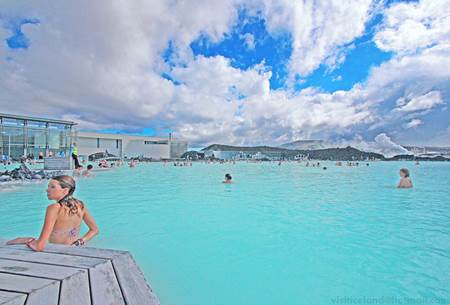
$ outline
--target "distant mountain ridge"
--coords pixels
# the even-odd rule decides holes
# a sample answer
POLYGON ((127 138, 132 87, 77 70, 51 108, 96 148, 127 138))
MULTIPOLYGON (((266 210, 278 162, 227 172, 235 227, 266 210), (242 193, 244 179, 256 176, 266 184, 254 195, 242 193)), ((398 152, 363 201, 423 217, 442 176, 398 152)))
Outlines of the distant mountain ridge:
POLYGON ((225 152, 229 151, 233 152, 252 153, 258 153, 271 155, 276 154, 282 158, 292 159, 299 155, 318 160, 349 161, 381 160, 388 161, 395 161, 399 160, 410 161, 414 160, 423 161, 450 161, 450 158, 446 158, 441 156, 434 156, 430 157, 426 156, 402 155, 398 155, 388 158, 379 153, 363 151, 350 146, 343 148, 335 147, 337 148, 311 149, 289 149, 281 147, 261 146, 239 146, 216 144, 212 144, 202 149, 201 152, 212 151, 218 151, 225 152))
POLYGON ((228 145, 216 144, 212 144, 200 150, 203 151, 209 150, 218 151, 232 151, 253 152, 261 152, 265 151, 268 152, 285 151, 289 151, 289 149, 285 148, 266 146, 236 146, 228 145))
POLYGON ((217 144, 213 144, 202 149, 201 152, 210 151, 222 151, 220 152, 228 151, 248 153, 255 153, 269 154, 278 153, 281 158, 286 158, 291 159, 299 155, 307 157, 311 159, 324 160, 362 160, 360 161, 371 159, 383 160, 386 158, 382 155, 377 153, 365 152, 349 146, 345 148, 330 148, 310 150, 287 149, 287 148, 264 146, 237 146, 217 144))
POLYGON ((284 148, 298 150, 305 150, 322 149, 329 148, 332 146, 323 140, 297 140, 299 141, 295 141, 283 144, 279 147, 284 148))

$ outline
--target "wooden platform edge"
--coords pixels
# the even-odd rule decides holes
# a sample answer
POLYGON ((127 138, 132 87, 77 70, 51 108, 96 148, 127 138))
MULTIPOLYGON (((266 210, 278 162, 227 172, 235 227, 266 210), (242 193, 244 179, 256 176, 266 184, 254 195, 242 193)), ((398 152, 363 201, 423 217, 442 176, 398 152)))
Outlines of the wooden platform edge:
MULTIPOLYGON (((52 244, 48 244, 46 248, 42 253, 49 253, 57 255, 68 255, 81 258, 91 259, 95 258, 109 260, 112 264, 114 275, 118 282, 127 305, 161 305, 153 290, 144 275, 140 268, 129 251, 87 247, 77 247, 52 244)), ((33 252, 32 250, 23 245, 6 245, 7 240, 0 238, 0 248, 21 250, 22 251, 33 252)))

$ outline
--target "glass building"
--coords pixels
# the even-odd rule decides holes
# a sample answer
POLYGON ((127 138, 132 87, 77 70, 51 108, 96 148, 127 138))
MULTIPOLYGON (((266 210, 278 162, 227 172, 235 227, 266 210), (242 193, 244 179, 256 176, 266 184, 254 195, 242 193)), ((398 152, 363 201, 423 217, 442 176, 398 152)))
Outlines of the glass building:
POLYGON ((0 113, 0 155, 3 160, 7 159, 18 160, 22 157, 33 157, 36 159, 40 156, 56 156, 69 157, 72 143, 72 128, 76 123, 68 121, 4 114, 0 113))

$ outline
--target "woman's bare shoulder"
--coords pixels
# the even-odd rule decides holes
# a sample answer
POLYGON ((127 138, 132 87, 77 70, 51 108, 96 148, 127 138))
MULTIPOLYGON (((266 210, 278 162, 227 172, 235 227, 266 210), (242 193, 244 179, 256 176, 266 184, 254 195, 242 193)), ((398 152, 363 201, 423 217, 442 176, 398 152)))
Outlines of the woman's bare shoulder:
POLYGON ((61 212, 61 206, 57 203, 53 203, 49 205, 48 206, 46 212, 46 217, 59 217, 59 216, 61 212))
POLYGON ((47 208, 49 210, 58 210, 62 207, 61 206, 59 203, 55 202, 56 203, 49 204, 47 208))
POLYGON ((80 209, 85 210, 87 209, 87 206, 85 202, 83 201, 79 201, 78 200, 77 205, 80 209))

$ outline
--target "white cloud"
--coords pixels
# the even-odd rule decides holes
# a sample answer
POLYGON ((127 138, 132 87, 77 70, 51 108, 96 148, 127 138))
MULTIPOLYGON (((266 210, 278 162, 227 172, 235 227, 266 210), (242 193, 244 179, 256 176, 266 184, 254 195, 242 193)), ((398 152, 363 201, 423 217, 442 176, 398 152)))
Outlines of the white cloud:
POLYGON ((269 91, 269 84, 270 72, 265 72, 258 66, 246 71, 242 71, 231 67, 228 60, 220 56, 207 58, 200 56, 187 67, 175 68, 172 72, 173 77, 184 84, 176 87, 176 94, 173 103, 167 110, 166 119, 171 121, 177 130, 186 135, 193 141, 223 141, 236 144, 267 143, 279 144, 294 138, 311 136, 318 130, 325 133, 332 133, 337 131, 348 132, 352 126, 372 121, 371 114, 368 108, 359 105, 360 97, 358 91, 350 92, 339 91, 332 94, 319 92, 310 89, 304 90, 295 95, 283 90, 269 91), (242 100, 235 97, 237 92, 247 97, 242 100), (229 90, 232 85, 236 88, 236 92, 229 90))
POLYGON ((446 68, 450 65, 450 46, 435 45, 418 53, 397 56, 377 67, 373 68, 367 80, 360 88, 364 91, 366 103, 371 104, 378 114, 377 118, 368 130, 386 130, 386 125, 391 129, 401 130, 402 124, 413 118, 417 118, 426 114, 438 105, 447 103, 450 93, 450 88, 447 81, 450 77, 450 69, 446 68))
POLYGON ((263 4, 265 17, 268 21, 269 30, 273 32, 286 29, 292 34, 293 42, 293 52, 290 62, 290 68, 291 76, 298 74, 304 77, 314 71, 322 63, 326 62, 329 66, 333 67, 342 63, 345 58, 346 45, 364 33, 365 25, 377 7, 372 0, 342 1, 338 0, 314 1, 270 0, 260 0, 263 4))
POLYGON ((241 35, 241 39, 243 39, 247 48, 251 50, 255 49, 255 39, 253 34, 249 33, 245 33, 244 35, 241 35))
POLYGON ((422 0, 416 3, 396 3, 386 10, 384 16, 384 21, 375 37, 375 42, 380 49, 387 51, 393 51, 400 54, 414 52, 427 47, 437 44, 450 44, 450 6, 447 0, 422 0))
MULTIPOLYGON (((322 92, 319 88, 307 88, 300 92, 292 92, 288 89, 270 90, 269 82, 271 75, 261 63, 244 71, 231 66, 229 59, 220 56, 210 57, 198 56, 194 58, 188 45, 200 35, 206 35, 217 42, 230 30, 237 16, 238 1, 205 0, 179 1, 112 1, 45 2, 11 1, 2 2, 3 16, 37 17, 42 21, 38 26, 30 25, 23 29, 31 44, 29 50, 10 50, 4 44, 0 46, 0 109, 6 112, 70 119, 80 122, 80 127, 92 129, 125 129, 137 131, 143 127, 169 128, 192 143, 275 144, 287 142, 293 139, 355 134, 355 129, 398 120, 398 126, 413 119, 402 114, 445 103, 449 95, 448 80, 450 76, 450 47, 439 43, 415 53, 398 56, 373 69, 365 83, 357 84, 350 90, 331 93, 322 92), (174 44, 178 65, 170 68, 161 56, 170 41, 174 44), (400 111, 387 115, 380 113, 380 106, 398 100, 400 111), (164 71, 181 84, 177 85, 161 76, 164 71), (10 61, 2 60, 7 56, 12 57, 10 61)), ((286 1, 254 0, 252 4, 260 6, 267 20, 270 31, 288 30, 292 33, 294 52, 290 62, 291 74, 299 73, 306 76, 324 62, 331 70, 342 61, 353 40, 364 33, 364 25, 375 8, 370 1, 356 1, 348 4, 338 1, 286 1)), ((389 146, 385 136, 380 136, 374 145, 389 146)), ((11 34, 0 30, 0 39, 11 34)), ((247 35, 244 39, 248 43, 253 40, 247 35)))
POLYGON ((357 101, 358 97, 349 95, 356 93, 340 92, 333 93, 335 94, 302 92, 296 96, 292 96, 282 91, 277 91, 263 97, 258 96, 254 96, 245 101, 245 106, 242 111, 243 123, 242 129, 250 131, 248 135, 251 138, 255 138, 263 141, 282 142, 294 138, 309 138, 319 130, 324 133, 340 132, 345 133, 353 126, 364 123, 370 122, 372 120, 370 111, 366 108, 360 106, 357 101))
POLYGON ((81 116, 77 115, 65 114, 60 117, 60 119, 70 121, 76 122, 77 123, 76 128, 82 130, 90 130, 94 131, 96 130, 115 129, 120 130, 131 129, 135 128, 136 129, 140 127, 136 126, 132 126, 134 125, 128 123, 126 124, 106 122, 105 123, 97 122, 93 120, 84 120, 81 116))
POLYGON ((366 141, 362 138, 356 138, 352 144, 356 147, 362 150, 367 151, 376 152, 382 154, 386 157, 391 157, 395 155, 404 154, 408 154, 408 150, 393 141, 389 136, 384 133, 379 133, 374 139, 374 141, 366 141))
POLYGON ((190 61, 186 46, 201 33, 208 36, 213 40, 219 40, 230 27, 237 15, 232 1, 198 1, 170 3, 166 1, 92 1, 32 3, 21 1, 2 1, 3 18, 36 17, 41 21, 39 25, 24 27, 23 31, 31 42, 30 50, 9 50, 5 44, 0 46, 0 54, 12 57, 12 62, 1 61, 0 101, 3 111, 60 116, 64 114, 80 115, 83 120, 118 121, 142 126, 162 113, 174 96, 173 84, 158 75, 166 68, 161 55, 171 39, 182 52, 179 56, 190 61), (85 6, 86 11, 78 9, 85 6))
POLYGON ((210 57, 199 56, 186 67, 177 67, 173 69, 171 75, 177 80, 182 82, 193 91, 200 92, 209 96, 218 96, 225 100, 229 100, 235 97, 235 91, 230 88, 235 88, 237 92, 245 96, 254 95, 263 95, 269 93, 269 80, 271 76, 271 72, 263 72, 258 65, 253 68, 245 71, 231 67, 230 62, 227 58, 220 56, 210 57))
POLYGON ((405 123, 405 128, 416 128, 422 124, 423 122, 419 119, 412 119, 411 121, 406 124, 405 123))
POLYGON ((440 91, 431 91, 426 94, 412 98, 412 99, 406 102, 404 98, 402 98, 397 102, 397 106, 396 110, 403 112, 409 112, 423 110, 427 110, 432 108, 435 106, 443 103, 440 91))
POLYGON ((395 57, 377 67, 373 68, 366 83, 367 93, 372 97, 372 101, 380 103, 396 96, 398 98, 403 96, 411 99, 416 96, 420 96, 437 89, 442 92, 448 92, 448 77, 450 77, 450 70, 446 68, 450 65, 450 47, 435 46, 421 53, 399 57, 395 57))

